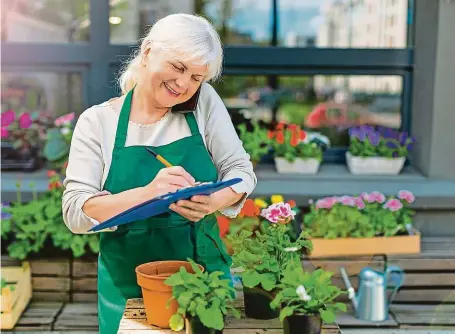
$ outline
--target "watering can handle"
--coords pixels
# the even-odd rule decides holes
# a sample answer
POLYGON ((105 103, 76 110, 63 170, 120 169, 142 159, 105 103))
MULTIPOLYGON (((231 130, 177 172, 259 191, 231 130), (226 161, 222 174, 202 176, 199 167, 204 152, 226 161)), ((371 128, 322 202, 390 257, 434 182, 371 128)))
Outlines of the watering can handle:
POLYGON ((391 286, 393 287, 393 290, 388 300, 389 305, 398 291, 399 288, 403 285, 405 277, 405 273, 400 267, 396 266, 388 266, 386 270, 387 284, 388 287, 391 286))

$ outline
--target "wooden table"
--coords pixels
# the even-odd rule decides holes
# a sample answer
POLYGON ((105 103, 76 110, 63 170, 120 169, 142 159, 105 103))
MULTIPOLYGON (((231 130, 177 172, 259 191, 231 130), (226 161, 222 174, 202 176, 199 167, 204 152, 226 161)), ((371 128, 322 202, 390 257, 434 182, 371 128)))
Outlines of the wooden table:
MULTIPOLYGON (((145 311, 142 299, 129 299, 127 303, 124 314, 121 321, 118 334, 125 334, 129 333, 134 334, 167 334, 176 333, 170 330, 164 330, 147 324, 145 311)), ((258 320, 246 318, 243 315, 241 319, 229 318, 223 333, 226 334, 258 334, 262 333, 273 334, 283 334, 282 325, 278 319, 266 320, 258 320)), ((337 334, 341 333, 337 325, 324 325, 322 334, 337 334)), ((243 309, 243 301, 239 301, 238 308, 243 309)))

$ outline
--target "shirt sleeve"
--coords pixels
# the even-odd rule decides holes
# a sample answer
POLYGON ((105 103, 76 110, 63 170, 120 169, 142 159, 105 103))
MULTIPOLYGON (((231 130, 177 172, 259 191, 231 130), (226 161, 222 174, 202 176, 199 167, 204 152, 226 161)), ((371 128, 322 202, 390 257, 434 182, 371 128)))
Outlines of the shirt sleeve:
POLYGON ((73 233, 80 234, 89 234, 88 230, 100 222, 86 215, 82 208, 85 202, 92 197, 98 196, 109 195, 108 191, 102 191, 103 159, 100 141, 101 133, 101 128, 99 120, 94 109, 88 109, 82 113, 77 122, 73 134, 70 149, 67 169, 63 184, 65 188, 62 199, 62 204, 63 220, 66 225, 73 233))
POLYGON ((227 180, 240 177, 243 181, 230 187, 237 193, 243 193, 245 194, 241 200, 233 206, 220 210, 221 213, 232 218, 236 217, 241 210, 247 198, 253 191, 257 183, 257 179, 253 169, 249 154, 245 151, 243 144, 236 132, 230 116, 222 100, 213 87, 208 84, 204 84, 204 89, 201 93, 203 108, 206 108, 207 120, 205 128, 205 136, 207 147, 218 170, 219 180, 227 180))

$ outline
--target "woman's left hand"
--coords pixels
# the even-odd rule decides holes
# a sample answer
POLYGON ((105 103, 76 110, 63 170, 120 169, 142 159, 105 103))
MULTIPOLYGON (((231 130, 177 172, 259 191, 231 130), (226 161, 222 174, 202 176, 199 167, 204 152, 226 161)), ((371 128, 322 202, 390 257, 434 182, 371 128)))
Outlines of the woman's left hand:
POLYGON ((181 200, 176 203, 170 204, 170 209, 181 215, 191 221, 196 222, 200 220, 206 216, 218 210, 214 204, 211 196, 207 196, 197 195, 199 196, 194 196, 189 200, 181 200))

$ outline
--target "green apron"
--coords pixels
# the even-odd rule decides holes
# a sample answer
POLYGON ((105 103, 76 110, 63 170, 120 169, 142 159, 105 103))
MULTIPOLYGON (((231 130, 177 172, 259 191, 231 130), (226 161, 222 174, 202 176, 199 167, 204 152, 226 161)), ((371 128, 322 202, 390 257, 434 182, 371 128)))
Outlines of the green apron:
MULTIPOLYGON (((175 212, 171 212, 128 224, 118 226, 115 232, 102 232, 100 238, 100 252, 98 262, 98 315, 101 334, 116 334, 128 298, 142 298, 141 290, 137 283, 135 267, 143 263, 164 260, 185 260, 189 257, 204 266, 208 272, 219 270, 224 272, 224 277, 230 279, 230 271, 231 259, 219 235, 219 228, 214 214, 209 215, 197 223, 193 223, 175 212)), ((164 168, 163 164, 145 150, 144 146, 125 146, 133 91, 129 91, 125 99, 120 114, 112 157, 112 162, 104 188, 114 194, 130 189, 147 185, 154 179, 160 169, 164 168)), ((152 148, 175 166, 181 166, 198 181, 207 182, 217 181, 217 170, 206 148, 198 129, 197 123, 193 112, 185 113, 186 120, 191 131, 191 135, 169 144, 152 148)))

